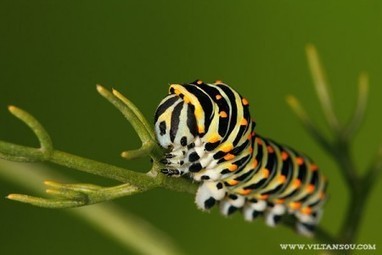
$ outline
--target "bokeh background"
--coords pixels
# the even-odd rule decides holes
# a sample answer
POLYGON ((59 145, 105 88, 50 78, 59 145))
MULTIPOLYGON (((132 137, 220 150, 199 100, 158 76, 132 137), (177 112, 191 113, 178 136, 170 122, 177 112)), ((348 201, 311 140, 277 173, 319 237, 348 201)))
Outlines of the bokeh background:
MULTIPOLYGON (((307 134, 285 103, 285 95, 296 94, 319 127, 326 129, 315 94, 305 57, 304 48, 307 43, 315 43, 327 71, 338 115, 345 122, 355 106, 358 74, 364 70, 369 73, 371 82, 369 106, 365 122, 360 133, 355 139, 353 153, 357 165, 363 171, 372 159, 381 140, 382 74, 382 2, 377 0, 349 1, 278 0, 264 1, 140 1, 136 0, 102 1, 11 1, 1 0, 0 5, 0 139, 28 145, 37 145, 36 139, 26 127, 7 112, 7 105, 13 104, 27 110, 38 118, 50 133, 57 149, 145 172, 149 166, 148 159, 126 162, 118 156, 122 150, 138 147, 140 143, 129 124, 113 107, 96 93, 95 84, 99 83, 108 88, 116 88, 129 97, 150 120, 158 103, 167 92, 168 83, 193 81, 198 78, 208 82, 220 79, 231 85, 249 99, 257 124, 258 132, 303 151, 315 159, 330 180, 330 196, 321 225, 333 233, 338 230, 349 198, 335 163, 307 134)), ((196 209, 191 195, 159 189, 115 201, 119 206, 143 218, 172 237, 187 254, 283 254, 278 243, 315 243, 282 226, 274 229, 266 227, 262 219, 250 224, 245 222, 239 213, 228 219, 220 216, 216 209, 208 214, 196 209)), ((62 210, 41 209, 3 199, 7 194, 28 192, 27 188, 0 180, 0 254, 134 254, 86 223, 62 210)), ((380 226, 382 184, 380 180, 373 192, 364 215, 358 242, 382 245, 380 226)), ((110 185, 114 182, 54 166, 61 173, 84 182, 110 185)))

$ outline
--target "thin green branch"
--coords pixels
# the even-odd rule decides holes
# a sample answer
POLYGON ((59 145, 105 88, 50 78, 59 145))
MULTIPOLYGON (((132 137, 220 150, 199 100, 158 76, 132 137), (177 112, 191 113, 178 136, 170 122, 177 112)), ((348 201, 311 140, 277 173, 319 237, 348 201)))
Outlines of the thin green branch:
POLYGON ((39 140, 40 146, 42 152, 45 157, 49 157, 49 153, 51 153, 53 148, 52 142, 50 137, 42 125, 32 116, 28 113, 19 108, 18 108, 14 106, 9 106, 8 108, 11 113, 16 117, 25 123, 34 133, 38 139, 39 140))
POLYGON ((19 194, 11 194, 6 197, 7 198, 16 201, 32 205, 39 207, 50 208, 66 208, 77 207, 85 205, 82 201, 74 200, 51 199, 49 199, 27 195, 19 194))
POLYGON ((112 93, 126 105, 135 115, 140 121, 153 140, 156 140, 153 129, 144 116, 136 106, 127 98, 118 91, 114 89, 112 89, 112 93))
POLYGON ((43 127, 33 116, 21 109, 14 106, 9 106, 8 108, 11 114, 19 119, 27 125, 33 132, 36 136, 40 144, 40 148, 35 148, 23 146, 18 145, 2 141, 0 141, 0 158, 16 161, 27 162, 43 161, 49 158, 53 148, 52 143, 50 137, 43 127))
POLYGON ((45 160, 45 156, 43 152, 39 149, 37 148, 33 148, 25 146, 22 146, 2 141, 0 141, 0 158, 13 161, 24 162, 40 162, 45 160))
POLYGON ((343 138, 344 140, 348 140, 350 139, 356 134, 360 127, 364 119, 365 114, 367 105, 369 86, 369 79, 367 73, 363 72, 359 75, 358 92, 358 96, 356 106, 352 117, 349 123, 350 124, 347 124, 345 129, 343 133, 343 138))
POLYGON ((316 49, 314 45, 308 44, 306 47, 306 51, 308 62, 313 79, 315 88, 323 111, 327 122, 328 122, 329 127, 337 132, 340 130, 340 125, 338 120, 334 112, 333 106, 328 87, 328 83, 326 78, 317 53, 316 49))
POLYGON ((114 90, 114 94, 110 92, 100 85, 97 85, 97 91, 120 111, 131 124, 138 135, 142 142, 141 148, 137 150, 123 152, 122 155, 128 159, 132 159, 136 157, 141 157, 147 155, 148 152, 154 160, 159 161, 161 156, 157 152, 161 151, 156 143, 152 130, 147 128, 148 125, 146 120, 142 120, 143 116, 135 106, 118 92, 114 90), (130 107, 133 106, 133 108, 130 107))
POLYGON ((118 167, 104 163, 70 154, 65 152, 54 150, 49 160, 53 163, 77 170, 90 173, 96 175, 107 178, 119 181, 125 183, 132 183, 139 187, 144 187, 148 185, 153 186, 153 187, 159 185, 158 181, 151 177, 146 174, 137 172, 123 168, 118 167))
POLYGON ((41 207, 50 208, 68 208, 94 204, 118 198, 135 194, 144 191, 138 187, 128 184, 124 184, 106 188, 90 184, 62 184, 50 181, 46 181, 45 184, 51 188, 46 190, 46 193, 54 196, 54 199, 49 199, 25 195, 19 194, 11 194, 7 196, 7 198, 13 200, 30 204, 41 207))

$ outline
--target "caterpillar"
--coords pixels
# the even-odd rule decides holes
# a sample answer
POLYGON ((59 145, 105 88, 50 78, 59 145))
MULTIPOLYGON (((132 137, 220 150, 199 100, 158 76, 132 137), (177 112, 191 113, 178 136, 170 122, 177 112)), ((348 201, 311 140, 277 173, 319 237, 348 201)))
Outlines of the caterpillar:
POLYGON ((222 215, 229 215, 238 210, 242 211, 245 220, 251 221, 263 214, 267 225, 274 226, 279 222, 284 214, 290 215, 295 219, 297 232, 307 236, 312 236, 322 213, 322 206, 326 198, 327 179, 320 172, 317 165, 307 156, 287 146, 281 145, 254 132, 256 124, 250 114, 248 100, 226 84, 220 81, 210 84, 197 80, 191 83, 170 85, 169 93, 160 103, 156 110, 155 117, 155 133, 160 146, 168 150, 161 162, 165 167, 160 171, 167 176, 178 177, 187 175, 200 184, 195 197, 196 206, 203 210, 208 210, 218 203, 222 215))

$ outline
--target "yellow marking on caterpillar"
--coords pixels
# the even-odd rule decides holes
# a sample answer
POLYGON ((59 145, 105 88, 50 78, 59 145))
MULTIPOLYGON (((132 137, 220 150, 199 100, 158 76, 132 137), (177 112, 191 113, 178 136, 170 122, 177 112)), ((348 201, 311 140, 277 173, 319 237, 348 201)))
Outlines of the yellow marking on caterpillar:
POLYGON ((204 112, 205 111, 201 108, 203 107, 195 106, 194 114, 195 114, 196 119, 198 119, 198 120, 203 118, 204 112))
POLYGON ((189 104, 190 103, 190 99, 187 97, 185 95, 183 99, 186 104, 189 104))
POLYGON ((220 140, 220 136, 216 133, 214 134, 212 134, 208 140, 209 143, 214 143, 219 141, 220 140))
POLYGON ((225 144, 221 146, 220 149, 220 150, 224 152, 228 152, 232 150, 233 149, 233 145, 231 144, 225 144))

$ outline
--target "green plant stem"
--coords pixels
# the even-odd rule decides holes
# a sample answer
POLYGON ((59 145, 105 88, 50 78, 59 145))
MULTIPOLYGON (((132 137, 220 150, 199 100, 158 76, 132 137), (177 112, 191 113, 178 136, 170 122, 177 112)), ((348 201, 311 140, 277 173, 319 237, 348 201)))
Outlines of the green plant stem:
POLYGON ((333 130, 340 130, 340 125, 338 120, 333 109, 333 106, 329 91, 327 80, 325 76, 325 73, 321 65, 319 57, 315 47, 309 43, 306 47, 306 51, 308 62, 313 79, 313 83, 324 114, 329 126, 333 130))
POLYGON ((382 147, 378 151, 376 158, 374 162, 367 171, 362 178, 358 178, 357 187, 350 189, 352 193, 350 197, 350 202, 345 219, 344 221, 339 235, 342 242, 352 243, 356 240, 358 232, 362 219, 362 215, 366 206, 372 190, 377 180, 378 182, 382 168, 382 147))
POLYGON ((70 168, 97 175, 111 179, 119 181, 123 183, 132 183, 139 188, 148 187, 152 188, 159 185, 159 181, 143 173, 140 173, 111 165, 78 156, 64 152, 55 150, 52 154, 49 160, 50 162, 70 168))
POLYGON ((341 173, 346 182, 348 188, 351 193, 357 193, 359 188, 359 179, 355 165, 352 159, 350 151, 350 146, 348 142, 349 141, 341 141, 341 140, 333 144, 332 154, 331 155, 338 165, 341 173))

